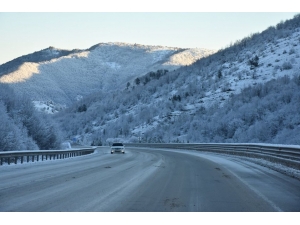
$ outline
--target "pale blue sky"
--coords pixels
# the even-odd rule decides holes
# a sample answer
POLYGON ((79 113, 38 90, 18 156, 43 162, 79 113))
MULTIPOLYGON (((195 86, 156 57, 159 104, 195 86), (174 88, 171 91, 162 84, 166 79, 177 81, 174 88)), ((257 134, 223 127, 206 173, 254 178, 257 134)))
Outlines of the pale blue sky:
POLYGON ((149 45, 158 45, 174 47, 218 49, 223 48, 234 42, 247 36, 252 33, 261 32, 270 26, 274 26, 282 20, 291 19, 296 13, 289 12, 279 13, 267 12, 269 13, 231 13, 227 12, 221 13, 212 13, 204 12, 194 13, 190 12, 182 13, 175 13, 171 12, 165 13, 132 13, 128 12, 122 13, 111 13, 107 12, 95 13, 88 12, 82 13, 34 13, 24 12, 18 13, 0 12, 0 65, 22 55, 25 55, 52 46, 63 49, 73 49, 75 48, 84 49, 101 42, 120 42, 135 43, 149 45))

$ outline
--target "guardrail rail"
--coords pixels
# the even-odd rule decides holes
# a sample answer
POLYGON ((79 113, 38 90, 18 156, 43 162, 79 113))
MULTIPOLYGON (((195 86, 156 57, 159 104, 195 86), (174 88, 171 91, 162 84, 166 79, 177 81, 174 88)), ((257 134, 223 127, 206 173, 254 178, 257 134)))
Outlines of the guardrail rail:
POLYGON ((18 160, 21 164, 25 162, 29 162, 49 160, 61 159, 79 156, 90 154, 94 152, 96 148, 81 148, 83 149, 79 149, 57 150, 46 150, 24 151, 4 151, 0 152, 0 165, 4 165, 2 164, 6 163, 9 165, 13 163, 16 164, 18 163, 18 160))
POLYGON ((178 143, 166 144, 162 143, 158 144, 148 144, 140 143, 138 144, 126 144, 126 146, 131 147, 144 147, 157 148, 178 149, 193 150, 207 152, 211 152, 234 155, 243 156, 254 158, 258 158, 267 160, 273 162, 282 164, 295 169, 300 169, 300 147, 294 146, 282 146, 278 145, 258 144, 229 144, 225 143, 205 144, 207 143, 199 144, 176 144, 178 143))

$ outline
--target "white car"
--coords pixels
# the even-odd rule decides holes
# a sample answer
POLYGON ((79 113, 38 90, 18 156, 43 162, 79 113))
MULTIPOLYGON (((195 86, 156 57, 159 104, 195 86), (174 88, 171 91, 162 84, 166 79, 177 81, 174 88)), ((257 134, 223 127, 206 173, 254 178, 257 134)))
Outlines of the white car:
POLYGON ((125 152, 125 146, 121 143, 113 143, 111 147, 111 154, 116 153, 114 152, 119 152, 124 154, 125 152))

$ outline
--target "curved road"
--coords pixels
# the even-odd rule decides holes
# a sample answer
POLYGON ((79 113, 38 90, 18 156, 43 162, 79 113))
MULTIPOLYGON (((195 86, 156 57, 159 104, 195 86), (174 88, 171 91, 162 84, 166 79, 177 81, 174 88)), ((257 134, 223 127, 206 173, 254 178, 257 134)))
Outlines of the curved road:
POLYGON ((140 212, 149 211, 153 212, 176 211, 227 212, 252 211, 256 212, 265 211, 300 211, 300 181, 252 163, 229 158, 223 158, 217 155, 201 153, 194 151, 176 151, 141 148, 126 148, 126 154, 110 154, 109 148, 98 148, 94 154, 69 159, 5 166, 0 166, 0 211, 61 211, 65 212, 70 211, 111 211, 140 212))

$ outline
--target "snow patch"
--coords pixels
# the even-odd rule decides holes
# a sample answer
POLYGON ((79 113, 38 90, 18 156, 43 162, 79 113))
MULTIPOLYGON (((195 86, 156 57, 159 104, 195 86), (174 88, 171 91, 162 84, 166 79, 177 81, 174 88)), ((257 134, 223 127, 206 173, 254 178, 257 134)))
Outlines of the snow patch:
POLYGON ((33 103, 35 107, 38 111, 47 113, 48 114, 53 114, 58 112, 66 108, 66 105, 56 104, 52 101, 51 100, 49 101, 33 101, 33 103))
POLYGON ((64 150, 71 149, 72 148, 70 142, 63 142, 61 145, 61 149, 64 150))
POLYGON ((180 52, 171 56, 169 60, 165 63, 163 65, 182 66, 190 65, 201 58, 208 56, 215 53, 216 52, 215 50, 211 50, 196 48, 192 49, 188 49, 180 52))
POLYGON ((120 69, 121 67, 122 66, 115 62, 106 62, 106 66, 107 64, 111 69, 116 70, 120 69))
POLYGON ((26 62, 20 66, 18 70, 15 71, 0 77, 0 83, 18 83, 27 81, 35 74, 39 74, 39 64, 37 63, 32 63, 26 62))

